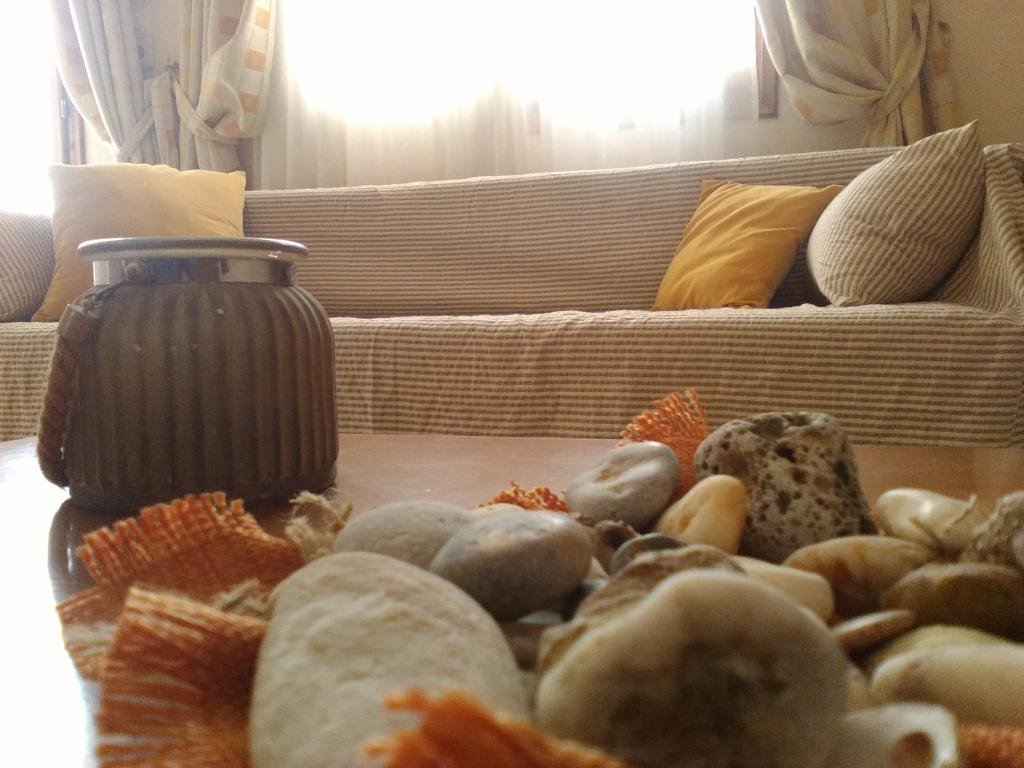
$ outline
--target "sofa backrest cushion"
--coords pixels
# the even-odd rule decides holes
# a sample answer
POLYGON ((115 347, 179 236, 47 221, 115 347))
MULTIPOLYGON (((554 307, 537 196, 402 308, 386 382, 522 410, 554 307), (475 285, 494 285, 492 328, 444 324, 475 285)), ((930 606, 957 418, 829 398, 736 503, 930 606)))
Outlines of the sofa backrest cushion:
MULTIPOLYGON (((574 310, 646 309, 652 305, 658 286, 698 201, 703 177, 757 184, 791 184, 821 186, 846 183, 894 150, 881 148, 675 164, 626 169, 542 174, 355 188, 248 192, 246 197, 245 234, 298 240, 310 248, 310 256, 298 268, 298 280, 334 315, 373 316, 405 314, 494 313, 574 310)), ((797 286, 785 279, 777 294, 789 293, 789 303, 801 303, 806 266, 801 253, 795 271, 797 286)))
POLYGON ((834 305, 846 306, 908 302, 923 299, 949 275, 978 234, 985 197, 983 155, 976 122, 963 127, 929 136, 909 146, 862 173, 827 207, 813 230, 808 245, 809 262, 817 284, 834 305))
POLYGON ((50 283, 54 267, 51 221, 49 216, 6 212, 0 210, 0 322, 27 320, 43 301, 50 283))

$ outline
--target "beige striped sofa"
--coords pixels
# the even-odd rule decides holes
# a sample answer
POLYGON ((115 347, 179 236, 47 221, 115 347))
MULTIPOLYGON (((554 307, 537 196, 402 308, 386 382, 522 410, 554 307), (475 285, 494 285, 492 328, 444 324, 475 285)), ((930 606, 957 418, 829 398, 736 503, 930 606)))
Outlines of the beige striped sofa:
MULTIPOLYGON (((714 423, 761 410, 811 409, 832 412, 860 442, 1024 446, 1024 146, 987 147, 987 204, 978 241, 935 295, 919 303, 841 308, 815 305, 802 253, 768 309, 649 312, 662 274, 696 204, 701 178, 712 177, 759 183, 826 185, 846 182, 893 150, 867 149, 623 169, 344 189, 250 192, 245 205, 246 233, 301 240, 312 254, 298 269, 298 280, 319 299, 331 316, 336 337, 338 417, 341 430, 360 432, 430 432, 532 436, 615 436, 634 413, 666 393, 695 386, 714 423)), ((54 339, 55 324, 5 323, 0 325, 0 439, 33 434, 54 339)))

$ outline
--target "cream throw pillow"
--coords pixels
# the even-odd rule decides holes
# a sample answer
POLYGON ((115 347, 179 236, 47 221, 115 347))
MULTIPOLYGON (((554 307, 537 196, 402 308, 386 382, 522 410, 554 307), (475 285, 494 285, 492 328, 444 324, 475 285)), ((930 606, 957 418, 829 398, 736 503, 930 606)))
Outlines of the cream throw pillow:
POLYGON ((123 163, 81 166, 56 165, 51 168, 54 203, 52 224, 55 262, 54 274, 42 306, 33 316, 33 320, 58 321, 66 306, 92 285, 92 266, 78 255, 78 245, 87 240, 111 237, 144 237, 204 235, 213 236, 241 236, 245 181, 244 172, 223 173, 199 170, 181 171, 165 166, 123 163))
POLYGON ((842 306, 909 302, 922 299, 949 275, 978 233, 984 200, 984 167, 976 122, 963 127, 930 136, 904 149, 858 175, 824 211, 813 230, 808 243, 808 259, 815 281, 832 304, 842 306))

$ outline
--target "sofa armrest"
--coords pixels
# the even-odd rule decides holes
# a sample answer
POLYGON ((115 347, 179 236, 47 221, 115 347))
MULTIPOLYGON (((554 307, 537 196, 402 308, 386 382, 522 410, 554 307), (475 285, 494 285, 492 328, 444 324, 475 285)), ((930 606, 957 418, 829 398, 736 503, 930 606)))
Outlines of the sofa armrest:
POLYGON ((995 312, 1007 312, 1024 316, 1024 144, 1004 144, 985 147, 985 204, 979 237, 951 276, 939 291, 938 298, 995 312))
POLYGON ((28 319, 41 303, 49 287, 54 267, 51 221, 48 216, 17 213, 0 211, 0 323, 28 319))

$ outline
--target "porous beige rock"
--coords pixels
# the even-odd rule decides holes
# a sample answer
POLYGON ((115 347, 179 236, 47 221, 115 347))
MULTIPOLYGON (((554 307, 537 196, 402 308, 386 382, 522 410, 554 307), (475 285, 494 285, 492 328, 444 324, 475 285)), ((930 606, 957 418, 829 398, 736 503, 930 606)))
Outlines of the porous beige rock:
POLYGON ((896 655, 879 666, 871 677, 871 695, 880 702, 897 701, 918 701, 934 703, 947 708, 962 722, 1024 727, 1024 645, 1007 643, 991 645, 950 646, 896 655))
POLYGON ((483 517, 461 528, 438 552, 430 566, 431 572, 454 583, 474 598, 499 620, 510 620, 539 609, 570 594, 587 576, 593 557, 592 539, 586 529, 565 514, 542 511, 530 511, 525 513, 497 512, 483 517))
POLYGON ((411 500, 387 504, 353 516, 335 538, 335 552, 371 552, 396 558, 425 569, 429 567, 435 555, 457 530, 476 518, 468 511, 455 505, 434 501, 411 500))
POLYGON ((275 589, 273 614, 257 660, 251 708, 249 738, 253 768, 370 768, 379 764, 362 754, 365 741, 379 740, 417 721, 411 714, 387 711, 383 705, 385 695, 415 687, 435 696, 454 689, 466 690, 490 707, 520 719, 528 717, 527 699, 515 662, 498 625, 474 600, 453 585, 421 569, 386 556, 366 553, 339 553, 320 558, 287 578, 275 589))
POLYGON ((680 469, 676 454, 667 446, 659 442, 646 441, 626 444, 615 448, 605 455, 596 467, 576 477, 570 484, 565 495, 565 502, 571 513, 581 515, 596 522, 604 520, 618 520, 641 530, 647 530, 666 508, 679 483, 680 469))
POLYGON ((1024 575, 1017 569, 1006 566, 983 563, 933 563, 909 572, 882 595, 882 605, 887 608, 905 608, 912 611, 920 624, 952 624, 966 626, 1013 638, 1024 639, 1024 575))
POLYGON ((881 530, 890 535, 929 547, 947 557, 956 557, 970 542, 973 529, 985 518, 986 513, 975 496, 962 500, 918 488, 895 488, 881 494, 875 504, 874 517, 881 530))
POLYGON ((819 768, 837 736, 846 703, 846 658, 823 624, 779 592, 742 575, 713 570, 691 570, 666 579, 631 608, 584 634, 538 680, 535 699, 537 723, 549 733, 598 746, 638 765, 662 768, 692 765, 819 768))
POLYGON ((912 612, 901 609, 866 614, 840 623, 830 628, 832 634, 847 653, 857 653, 882 643, 904 633, 913 627, 915 619, 912 612))
POLYGON ((655 527, 656 532, 672 536, 686 543, 711 545, 731 554, 737 553, 747 516, 747 491, 742 481, 729 475, 712 475, 698 482, 680 499, 672 504, 660 517, 655 527))
POLYGON ((797 550, 784 561, 785 566, 816 573, 824 577, 832 587, 837 613, 845 619, 878 610, 882 593, 906 574, 932 560, 935 554, 925 546, 889 536, 848 536, 814 544, 797 550))
POLYGON ((832 588, 828 581, 816 573, 778 565, 754 558, 733 555, 733 561, 752 578, 780 590, 798 603, 808 608, 824 621, 828 621, 835 613, 835 606, 832 588))
POLYGON ((824 413, 784 413, 772 412, 726 422, 706 438, 694 454, 697 479, 720 474, 732 475, 744 482, 748 495, 748 517, 740 545, 740 553, 778 562, 800 547, 836 537, 874 531, 874 526, 868 515, 868 507, 859 483, 856 464, 846 436, 835 419, 824 413))
POLYGON ((864 666, 866 672, 870 675, 884 662, 898 655, 944 647, 953 646, 1005 644, 1011 642, 1003 638, 980 630, 960 626, 936 624, 915 628, 892 640, 870 654, 864 666))
POLYGON ((903 703, 862 709, 846 716, 843 721, 838 740, 826 764, 831 768, 866 768, 870 766, 884 766, 888 768, 958 768, 960 764, 956 720, 948 710, 934 705, 914 703, 903 703))
POLYGON ((970 541, 962 554, 962 560, 966 562, 977 562, 992 563, 1024 568, 1024 562, 1021 557, 1024 552, 1024 490, 1004 496, 999 499, 993 512, 974 530, 970 541))

